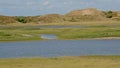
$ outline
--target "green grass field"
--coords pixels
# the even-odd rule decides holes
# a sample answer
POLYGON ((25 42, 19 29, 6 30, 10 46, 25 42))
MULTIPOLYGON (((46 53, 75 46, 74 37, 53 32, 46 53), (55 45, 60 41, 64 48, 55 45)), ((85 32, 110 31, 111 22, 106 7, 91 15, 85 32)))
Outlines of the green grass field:
POLYGON ((69 39, 67 40, 72 39, 86 39, 101 38, 112 37, 116 38, 114 37, 119 38, 120 36, 120 30, 119 28, 105 27, 92 27, 88 28, 56 28, 58 29, 50 28, 41 28, 43 29, 39 28, 26 28, 28 29, 20 28, 15 29, 17 28, 5 29, 0 29, 0 41, 14 41, 29 40, 42 40, 42 38, 38 35, 43 34, 55 34, 57 37, 57 39, 69 39))
POLYGON ((120 21, 108 20, 105 21, 90 21, 86 22, 88 21, 82 22, 69 22, 53 23, 45 23, 35 24, 31 23, 21 24, 22 23, 18 24, 19 23, 15 24, 10 24, 3 26, 5 27, 1 26, 0 27, 0 41, 15 41, 30 40, 41 40, 43 39, 39 36, 37 35, 44 34, 55 34, 57 37, 57 39, 86 39, 101 38, 105 38, 110 37, 119 38, 120 36, 120 21), (89 28, 22 28, 27 26, 31 27, 29 26, 43 26, 41 25, 52 26, 50 25, 61 26, 59 25, 66 26, 85 26, 89 28))
POLYGON ((69 57, 53 58, 20 58, 14 59, 16 58, 12 59, 0 59, 0 68, 120 68, 120 56, 82 56, 80 57, 69 57))

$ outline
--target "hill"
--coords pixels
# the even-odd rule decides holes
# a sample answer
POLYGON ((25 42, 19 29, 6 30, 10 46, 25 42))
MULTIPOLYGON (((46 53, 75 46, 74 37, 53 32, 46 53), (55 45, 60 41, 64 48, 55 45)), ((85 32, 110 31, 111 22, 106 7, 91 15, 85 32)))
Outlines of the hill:
POLYGON ((104 20, 105 18, 105 16, 103 12, 94 8, 90 8, 86 9, 76 10, 70 12, 65 15, 67 19, 67 20, 72 21, 85 21, 98 20, 104 20))
POLYGON ((65 21, 63 20, 63 16, 58 14, 46 14, 48 15, 44 15, 39 17, 39 21, 43 23, 47 23, 56 22, 54 23, 58 22, 57 23, 65 21))
POLYGON ((88 9, 75 10, 68 13, 66 15, 70 16, 79 15, 83 15, 81 16, 88 15, 94 16, 97 15, 102 15, 104 14, 100 11, 94 8, 86 8, 88 9))
POLYGON ((0 24, 5 24, 12 23, 16 23, 17 21, 16 22, 15 17, 10 16, 6 16, 0 15, 0 24))
POLYGON ((0 15, 0 24, 4 24, 17 23, 39 23, 37 24, 42 23, 58 23, 67 21, 70 22, 75 22, 90 21, 95 21, 104 20, 102 21, 107 20, 120 20, 120 11, 101 11, 94 8, 88 8, 86 9, 74 10, 69 12, 69 13, 63 15, 57 14, 49 14, 38 16, 6 16, 0 15))

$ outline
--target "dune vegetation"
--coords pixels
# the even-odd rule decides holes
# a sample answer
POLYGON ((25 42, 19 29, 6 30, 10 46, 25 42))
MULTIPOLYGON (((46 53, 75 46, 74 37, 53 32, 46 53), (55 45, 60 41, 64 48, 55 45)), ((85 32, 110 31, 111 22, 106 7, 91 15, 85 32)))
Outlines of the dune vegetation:
POLYGON ((0 15, 0 23, 1 25, 5 25, 9 24, 14 23, 19 25, 19 23, 23 23, 23 24, 27 23, 38 24, 44 24, 57 23, 59 24, 65 22, 63 23, 69 22, 73 22, 71 23, 78 22, 84 22, 99 21, 107 21, 105 20, 112 21, 110 20, 116 21, 120 21, 120 12, 118 11, 104 11, 98 10, 94 8, 89 8, 87 9, 75 10, 70 12, 63 15, 57 14, 48 14, 44 15, 32 16, 8 16, 0 15))

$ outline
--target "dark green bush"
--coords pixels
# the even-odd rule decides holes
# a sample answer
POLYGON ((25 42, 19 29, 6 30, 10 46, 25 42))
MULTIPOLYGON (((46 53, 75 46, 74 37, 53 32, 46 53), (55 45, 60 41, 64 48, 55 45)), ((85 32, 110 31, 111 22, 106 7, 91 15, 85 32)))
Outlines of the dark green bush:
POLYGON ((0 36, 12 36, 9 34, 7 34, 3 32, 0 32, 0 36))
POLYGON ((19 17, 16 17, 16 21, 23 23, 27 23, 27 21, 26 17, 21 16, 17 16, 19 17))
POLYGON ((107 11, 109 12, 105 12, 105 14, 107 18, 112 18, 113 16, 113 12, 111 11, 107 11))

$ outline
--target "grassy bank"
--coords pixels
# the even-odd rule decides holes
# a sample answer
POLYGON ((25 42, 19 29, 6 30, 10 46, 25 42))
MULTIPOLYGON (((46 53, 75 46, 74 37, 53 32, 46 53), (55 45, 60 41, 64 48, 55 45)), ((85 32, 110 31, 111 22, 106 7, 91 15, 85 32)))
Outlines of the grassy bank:
POLYGON ((105 26, 120 26, 120 21, 112 20, 102 20, 104 21, 100 20, 102 21, 88 21, 74 22, 66 22, 68 21, 64 22, 54 23, 55 22, 51 23, 16 23, 6 24, 6 26, 41 26, 46 25, 51 26, 49 25, 61 26, 59 25, 66 26, 79 26, 77 25, 82 26, 102 26, 100 27, 105 26))
POLYGON ((26 58, 10 59, 0 59, 0 68, 120 68, 120 56, 82 56, 80 57, 70 57, 54 58, 26 58))
POLYGON ((100 28, 96 27, 91 27, 93 28, 59 28, 55 29, 51 28, 43 28, 45 29, 39 28, 26 28, 28 29, 24 28, 20 28, 14 29, 16 28, 9 29, 11 28, 7 29, 0 29, 0 41, 8 41, 23 40, 42 40, 42 37, 41 39, 40 34, 54 34, 56 35, 58 39, 82 39, 97 38, 102 38, 106 37, 104 38, 111 37, 115 37, 113 38, 117 37, 116 38, 120 37, 120 29, 118 28, 99 27, 100 28))
POLYGON ((120 22, 118 21, 111 20, 108 20, 104 21, 90 21, 86 22, 88 21, 74 22, 69 22, 53 23, 40 23, 36 24, 30 23, 23 24, 19 23, 15 24, 9 24, 4 26, 0 26, 0 41, 15 41, 19 40, 17 41, 24 40, 42 40, 42 38, 38 35, 43 34, 54 34, 56 35, 58 39, 83 39, 104 38, 110 37, 113 38, 120 37, 120 28, 119 30, 120 22), (25 28, 26 26, 30 27, 31 26, 44 26, 42 25, 49 26, 53 25, 58 26, 62 25, 65 26, 88 26, 88 28, 53 28, 55 29, 49 28, 25 28))

